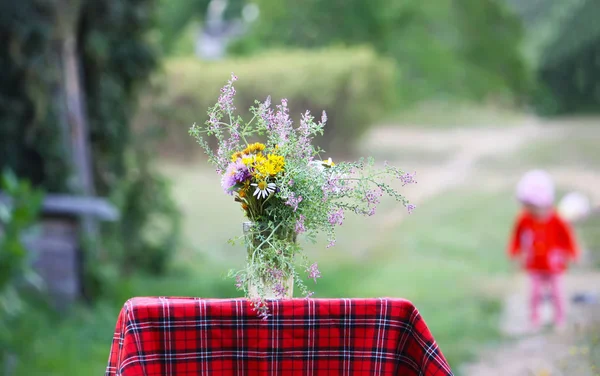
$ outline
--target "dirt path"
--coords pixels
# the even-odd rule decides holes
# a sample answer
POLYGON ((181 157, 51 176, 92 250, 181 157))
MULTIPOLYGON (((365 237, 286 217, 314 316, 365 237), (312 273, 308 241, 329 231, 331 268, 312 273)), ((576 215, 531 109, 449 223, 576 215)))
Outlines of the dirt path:
MULTIPOLYGON (((509 343, 481 352, 479 360, 464 367, 461 372, 467 376, 528 376, 532 375, 547 376, 571 375, 586 376, 596 375, 585 342, 586 333, 593 323, 597 326, 598 312, 597 303, 569 303, 567 308, 569 325, 563 333, 557 333, 547 326, 544 331, 536 334, 528 334, 527 279, 523 276, 514 279, 513 293, 509 294, 505 300, 500 328, 509 343)), ((565 279, 565 295, 570 298, 583 293, 592 298, 597 300, 600 295, 600 275, 597 271, 581 269, 572 271, 565 279)), ((551 325, 552 317, 550 303, 546 302, 542 311, 542 319, 545 324, 551 325)))
MULTIPOLYGON (((410 167, 417 171, 418 184, 405 190, 406 195, 417 205, 436 195, 455 187, 473 184, 470 180, 476 173, 481 177, 477 162, 488 156, 506 156, 532 141, 547 138, 557 139, 570 125, 546 127, 535 119, 528 119, 522 125, 508 128, 477 128, 446 130, 420 130, 384 127, 374 131, 368 141, 370 148, 394 150, 405 148, 415 150, 419 148, 434 153, 448 153, 448 158, 440 162, 424 162, 410 167)), ((515 276, 512 285, 509 279, 500 327, 509 342, 504 345, 482 352, 478 361, 464 367, 462 374, 469 376, 521 376, 592 375, 592 369, 585 357, 573 352, 580 338, 579 331, 591 322, 589 306, 569 305, 569 327, 565 333, 559 334, 547 331, 534 335, 527 335, 527 280, 523 275, 515 276)), ((593 202, 600 203, 600 174, 583 169, 557 168, 549 170, 558 184, 587 192, 593 202)), ((565 293, 570 297, 583 292, 600 297, 600 272, 583 268, 570 273, 565 280, 565 293)), ((494 171, 484 173, 484 184, 478 183, 477 188, 511 189, 514 182, 494 171)), ((403 209, 391 212, 384 220, 383 231, 394 228, 406 215, 403 209)), ((546 307, 542 314, 546 321, 551 322, 551 307, 546 307)))
MULTIPOLYGON (((391 151, 406 148, 413 150, 417 147, 432 152, 449 152, 449 158, 441 163, 413 163, 409 166, 401 166, 417 171, 417 186, 406 186, 405 193, 410 198, 411 202, 417 205, 431 197, 458 186, 470 184, 469 179, 472 175, 478 161, 485 157, 509 154, 517 150, 530 140, 551 136, 555 131, 544 129, 535 119, 530 119, 519 126, 504 128, 473 128, 442 130, 426 130, 404 129, 396 127, 382 127, 373 132, 367 142, 369 148, 383 150, 387 149, 391 151)), ((385 228, 393 228, 406 216, 404 208, 399 208, 389 214, 384 220, 385 228)))

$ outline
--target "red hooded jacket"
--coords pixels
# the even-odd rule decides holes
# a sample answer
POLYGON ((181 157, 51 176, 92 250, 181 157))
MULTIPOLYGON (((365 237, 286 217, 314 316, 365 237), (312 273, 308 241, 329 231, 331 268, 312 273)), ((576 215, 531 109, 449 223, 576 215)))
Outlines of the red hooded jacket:
POLYGON ((509 256, 512 258, 519 255, 524 254, 524 266, 526 270, 531 271, 554 273, 559 273, 563 271, 567 268, 569 258, 575 260, 578 258, 579 252, 573 233, 569 225, 564 221, 554 211, 546 220, 539 220, 526 211, 520 214, 515 223, 508 250, 509 256))

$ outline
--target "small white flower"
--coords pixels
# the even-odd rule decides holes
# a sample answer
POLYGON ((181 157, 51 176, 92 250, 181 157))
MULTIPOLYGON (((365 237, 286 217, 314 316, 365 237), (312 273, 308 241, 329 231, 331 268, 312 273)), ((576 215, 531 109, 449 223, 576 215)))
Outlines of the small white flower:
POLYGON ((334 167, 335 165, 334 161, 333 163, 331 156, 330 158, 327 159, 329 160, 323 161, 322 160, 322 164, 327 167, 334 167))
POLYGON ((330 168, 335 166, 335 164, 332 160, 332 158, 328 158, 328 160, 318 161, 310 161, 309 166, 317 168, 319 172, 323 172, 326 168, 330 168))
POLYGON ((268 183, 265 181, 261 181, 257 183, 253 183, 250 185, 256 187, 256 189, 253 194, 255 196, 260 199, 268 197, 271 194, 276 191, 276 185, 273 183, 268 183))

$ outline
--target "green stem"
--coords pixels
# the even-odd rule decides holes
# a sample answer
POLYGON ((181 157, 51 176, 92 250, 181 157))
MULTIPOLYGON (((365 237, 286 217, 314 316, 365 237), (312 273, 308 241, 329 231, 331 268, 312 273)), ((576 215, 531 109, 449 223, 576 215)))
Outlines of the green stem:
POLYGON ((267 242, 272 238, 276 231, 282 224, 281 221, 273 230, 265 240, 258 246, 254 249, 252 256, 252 262, 254 262, 254 258, 257 251, 267 242))

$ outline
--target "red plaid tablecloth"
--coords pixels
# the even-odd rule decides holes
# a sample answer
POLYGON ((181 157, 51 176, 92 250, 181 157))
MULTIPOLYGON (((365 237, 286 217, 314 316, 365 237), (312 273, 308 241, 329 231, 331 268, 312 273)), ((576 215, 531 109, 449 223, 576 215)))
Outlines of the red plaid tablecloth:
POLYGON ((201 375, 230 375, 234 376, 271 375, 409 375, 442 376, 453 374, 424 321, 415 307, 407 300, 382 298, 378 299, 297 299, 268 302, 271 315, 265 322, 258 317, 245 299, 158 298, 135 298, 126 302, 118 318, 107 369, 106 376, 201 375))

